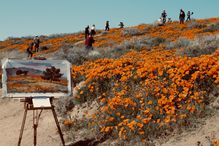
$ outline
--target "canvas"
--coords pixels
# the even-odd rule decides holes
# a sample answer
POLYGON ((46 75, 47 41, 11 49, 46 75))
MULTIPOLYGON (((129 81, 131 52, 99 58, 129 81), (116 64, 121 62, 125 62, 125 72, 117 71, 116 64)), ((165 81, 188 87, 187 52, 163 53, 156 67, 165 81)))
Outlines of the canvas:
POLYGON ((18 98, 27 97, 35 97, 44 96, 48 97, 55 96, 53 97, 68 96, 71 94, 71 66, 69 62, 64 60, 17 60, 7 59, 2 61, 3 77, 2 75, 3 91, 3 95, 6 97, 20 97, 18 98))

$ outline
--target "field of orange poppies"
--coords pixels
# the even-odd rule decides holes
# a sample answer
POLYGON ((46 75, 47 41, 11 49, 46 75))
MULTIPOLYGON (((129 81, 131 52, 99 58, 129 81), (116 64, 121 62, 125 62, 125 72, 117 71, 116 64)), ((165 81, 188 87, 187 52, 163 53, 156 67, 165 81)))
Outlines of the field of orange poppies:
MULTIPOLYGON (((98 52, 101 56, 94 59, 87 59, 78 65, 72 63, 72 80, 75 85, 83 82, 83 86, 79 88, 75 87, 79 94, 73 99, 78 104, 90 103, 96 101, 98 104, 98 110, 93 114, 86 114, 86 118, 83 122, 86 126, 109 138, 118 139, 125 141, 129 141, 138 138, 143 142, 170 135, 174 132, 196 125, 198 120, 210 115, 208 113, 210 107, 208 106, 218 98, 219 78, 219 18, 208 18, 210 19, 196 20, 181 25, 177 22, 168 23, 164 26, 158 26, 151 24, 144 24, 122 29, 115 28, 106 33, 103 33, 95 37, 94 51, 98 52), (114 57, 109 57, 108 54, 118 53, 118 47, 121 55, 114 57)), ((84 37, 82 33, 77 34, 71 34, 53 38, 49 37, 41 38, 43 42, 42 46, 48 46, 49 50, 40 51, 36 55, 58 52, 64 47, 73 45, 78 42, 83 42, 84 37)), ((31 39, 19 38, 0 42, 0 51, 4 51, 10 49, 15 49, 24 52, 27 45, 31 39)), ((64 123, 67 127, 76 126, 82 122, 77 119, 65 118, 64 123)), ((218 139, 211 142, 218 146, 218 139)), ((81 60, 86 57, 80 54, 81 60)))

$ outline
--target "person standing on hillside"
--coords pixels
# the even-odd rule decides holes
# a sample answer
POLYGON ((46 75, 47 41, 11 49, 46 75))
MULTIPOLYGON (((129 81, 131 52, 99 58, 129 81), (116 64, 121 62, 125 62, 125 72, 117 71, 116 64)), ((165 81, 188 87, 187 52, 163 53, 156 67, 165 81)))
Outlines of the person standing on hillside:
POLYGON ((95 41, 92 35, 90 34, 87 38, 85 42, 86 48, 86 49, 91 50, 93 50, 93 44, 95 41))
POLYGON ((124 23, 122 22, 120 22, 119 26, 121 27, 119 28, 124 28, 124 23))
POLYGON ((34 39, 34 48, 35 52, 38 52, 39 51, 40 41, 38 36, 37 35, 34 39))
POLYGON ((161 17, 164 25, 166 22, 166 20, 167 14, 165 10, 164 9, 161 15, 161 17))
POLYGON ((193 15, 193 11, 192 14, 189 10, 187 13, 187 17, 186 21, 190 21, 191 19, 191 15, 193 15))
POLYGON ((105 31, 109 31, 110 30, 109 25, 109 21, 106 21, 105 31))
POLYGON ((185 13, 181 8, 179 16, 180 24, 184 24, 185 18, 185 13))
POLYGON ((26 51, 27 51, 28 57, 30 60, 33 56, 33 49, 34 43, 32 42, 28 47, 26 51))
POLYGON ((91 28, 91 30, 90 35, 93 36, 96 34, 96 29, 94 24, 91 28))
POLYGON ((89 24, 85 29, 85 39, 89 36, 90 32, 89 31, 89 24))

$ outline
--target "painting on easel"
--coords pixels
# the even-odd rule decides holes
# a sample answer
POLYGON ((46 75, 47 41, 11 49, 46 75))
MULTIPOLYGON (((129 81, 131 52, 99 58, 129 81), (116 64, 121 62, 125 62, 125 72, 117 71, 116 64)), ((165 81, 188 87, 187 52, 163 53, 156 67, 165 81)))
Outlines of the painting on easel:
POLYGON ((69 62, 64 60, 15 60, 5 59, 2 64, 3 74, 2 78, 3 88, 3 92, 5 97, 33 97, 46 96, 50 97, 52 96, 56 97, 65 96, 69 96, 71 93, 71 76, 70 72, 71 70, 71 66, 69 62))

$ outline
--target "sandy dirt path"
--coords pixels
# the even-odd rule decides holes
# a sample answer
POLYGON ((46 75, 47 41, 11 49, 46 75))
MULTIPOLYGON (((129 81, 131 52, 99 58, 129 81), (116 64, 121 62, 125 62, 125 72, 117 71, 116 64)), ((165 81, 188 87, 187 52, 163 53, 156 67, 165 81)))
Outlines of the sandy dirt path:
MULTIPOLYGON (((19 101, 4 99, 0 99, 0 146, 16 146, 18 141, 19 134, 24 110, 23 105, 24 104, 19 101)), ((38 132, 37 139, 37 145, 40 146, 61 146, 61 141, 59 136, 57 130, 53 116, 51 111, 49 110, 47 111, 43 111, 39 122, 38 132)), ((21 144, 21 146, 29 146, 33 145, 33 138, 32 117, 32 111, 28 111, 23 138, 21 144)), ((0 93, 1 95, 1 90, 0 93)))
POLYGON ((211 117, 208 119, 206 119, 205 124, 200 126, 199 128, 193 131, 187 132, 185 132, 180 135, 173 136, 169 141, 164 144, 160 145, 163 146, 198 146, 198 143, 200 143, 200 146, 211 146, 211 143, 209 142, 212 141, 219 139, 219 112, 217 112, 215 116, 211 117), (206 137, 210 137, 210 141, 209 141, 209 139, 206 137))

